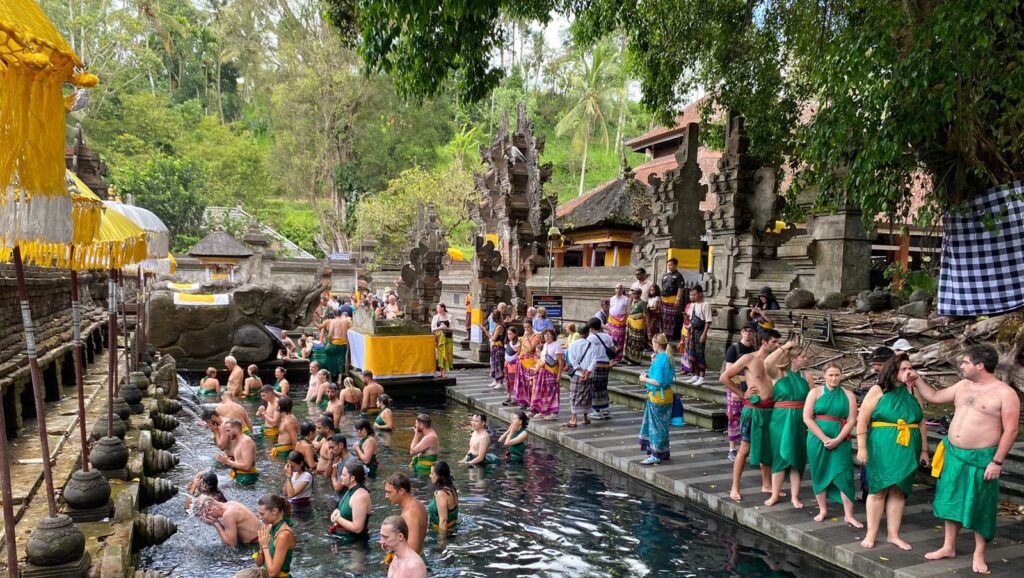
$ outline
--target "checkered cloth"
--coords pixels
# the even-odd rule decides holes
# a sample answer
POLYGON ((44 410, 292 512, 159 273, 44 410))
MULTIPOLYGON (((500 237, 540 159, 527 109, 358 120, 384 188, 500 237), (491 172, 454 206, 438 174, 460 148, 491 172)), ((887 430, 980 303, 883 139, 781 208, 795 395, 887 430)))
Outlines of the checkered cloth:
POLYGON ((972 201, 967 209, 944 217, 944 233, 938 301, 938 314, 951 316, 971 316, 1002 313, 1024 306, 1024 208, 1024 181, 1017 181, 993 189, 972 201), (985 221, 990 221, 990 228, 985 227, 985 221))

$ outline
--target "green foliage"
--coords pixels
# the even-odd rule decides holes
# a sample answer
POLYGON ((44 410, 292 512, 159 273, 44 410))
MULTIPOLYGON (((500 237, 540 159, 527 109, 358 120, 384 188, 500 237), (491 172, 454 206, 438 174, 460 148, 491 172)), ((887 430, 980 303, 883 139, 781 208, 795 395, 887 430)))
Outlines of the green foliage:
POLYGON ((938 277, 931 272, 923 269, 919 270, 907 271, 901 262, 897 261, 890 264, 885 270, 883 274, 890 282, 887 290, 905 299, 918 290, 923 290, 933 298, 937 296, 939 285, 938 277))
POLYGON ((164 156, 156 156, 144 159, 133 159, 122 161, 112 183, 123 196, 132 195, 137 204, 150 210, 160 218, 171 232, 172 252, 181 252, 186 250, 198 240, 205 204, 204 195, 207 184, 201 168, 189 160, 164 156))

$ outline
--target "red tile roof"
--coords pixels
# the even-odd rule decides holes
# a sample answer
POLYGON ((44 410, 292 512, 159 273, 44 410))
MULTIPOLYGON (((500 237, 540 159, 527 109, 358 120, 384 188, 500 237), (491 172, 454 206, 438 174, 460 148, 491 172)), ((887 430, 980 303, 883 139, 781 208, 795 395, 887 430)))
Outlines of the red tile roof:
POLYGON ((703 98, 684 108, 682 112, 675 118, 675 126, 670 128, 662 126, 656 126, 642 135, 625 141, 625 145, 637 152, 643 152, 645 148, 652 144, 665 140, 670 137, 681 134, 685 131, 689 123, 694 122, 701 123, 700 107, 703 102, 703 98))

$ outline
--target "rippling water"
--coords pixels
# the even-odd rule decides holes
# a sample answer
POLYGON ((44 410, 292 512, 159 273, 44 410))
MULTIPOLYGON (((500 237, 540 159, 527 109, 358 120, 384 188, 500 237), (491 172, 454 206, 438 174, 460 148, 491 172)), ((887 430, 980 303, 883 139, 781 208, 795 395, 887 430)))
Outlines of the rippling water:
MULTIPOLYGON (((535 437, 531 439, 525 464, 475 468, 459 465, 469 441, 468 409, 454 402, 446 404, 395 409, 396 423, 402 430, 379 435, 381 475, 367 484, 372 496, 371 539, 366 545, 342 545, 325 533, 337 500, 327 479, 317 478, 312 508, 293 515, 298 543, 292 566, 292 576, 386 576, 382 550, 376 545, 381 520, 399 510, 384 499, 383 479, 393 471, 408 471, 408 449, 414 415, 423 410, 431 415, 443 445, 442 458, 450 462, 460 497, 460 522, 453 534, 442 539, 431 529, 425 545, 425 557, 431 576, 504 577, 636 577, 836 575, 812 559, 740 528, 535 437)), ((257 439, 260 480, 253 488, 238 487, 212 456, 218 452, 208 431, 200 429, 193 418, 185 414, 176 433, 181 464, 165 476, 182 488, 179 496, 148 511, 170 517, 178 524, 178 533, 161 546, 147 548, 140 553, 140 566, 171 571, 173 576, 227 576, 252 565, 253 547, 225 548, 214 530, 183 511, 184 488, 197 470, 215 467, 225 496, 254 508, 261 494, 280 491, 284 481, 283 460, 268 458, 269 443, 257 439)), ((428 479, 413 479, 413 494, 425 503, 433 493, 428 479)), ((345 415, 341 431, 352 439, 355 416, 345 415)), ((296 402, 296 415, 301 422, 307 413, 304 402, 296 402)), ((256 403, 245 402, 254 415, 256 403)), ((493 424, 500 433, 505 424, 493 424)))

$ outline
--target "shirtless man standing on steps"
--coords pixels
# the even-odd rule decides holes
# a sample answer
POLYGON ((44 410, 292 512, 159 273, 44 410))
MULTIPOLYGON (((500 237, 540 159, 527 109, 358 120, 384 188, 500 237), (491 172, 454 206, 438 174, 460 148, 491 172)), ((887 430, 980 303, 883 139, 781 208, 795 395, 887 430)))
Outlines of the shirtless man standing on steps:
POLYGON ((740 490, 742 474, 748 457, 752 452, 752 444, 754 449, 752 458, 760 465, 762 480, 762 493, 771 494, 771 470, 770 466, 772 458, 768 440, 772 394, 772 383, 765 368, 765 359, 778 348, 781 336, 774 328, 762 331, 760 348, 755 352, 744 355, 727 367, 720 377, 720 381, 735 395, 743 399, 744 407, 741 416, 741 441, 738 454, 733 466, 732 488, 730 494, 731 499, 738 502, 742 500, 740 490), (744 374, 747 388, 744 393, 733 379, 744 374))
POLYGON ((998 361, 998 353, 990 346, 976 345, 968 348, 959 366, 965 378, 949 388, 936 390, 911 370, 906 379, 907 385, 915 385, 923 398, 930 403, 945 404, 954 403, 955 411, 947 436, 940 444, 933 458, 932 475, 938 477, 933 505, 934 515, 944 520, 944 546, 924 556, 930 560, 954 557, 957 534, 963 526, 975 532, 973 572, 986 574, 990 571, 985 558, 986 543, 994 538, 999 497, 999 481, 1003 463, 1017 437, 1021 403, 1016 391, 993 375, 998 361))

